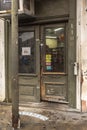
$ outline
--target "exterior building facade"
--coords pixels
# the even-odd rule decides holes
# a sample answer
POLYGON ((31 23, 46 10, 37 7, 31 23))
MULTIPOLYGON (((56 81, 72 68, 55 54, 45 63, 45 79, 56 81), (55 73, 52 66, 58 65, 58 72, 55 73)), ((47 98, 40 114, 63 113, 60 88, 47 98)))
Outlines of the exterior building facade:
MULTIPOLYGON (((51 102, 65 103, 72 107, 77 109, 82 110, 82 109, 86 110, 86 90, 87 92, 86 86, 87 82, 86 75, 87 71, 86 66, 87 62, 86 57, 86 30, 87 26, 86 21, 87 14, 86 4, 87 6, 86 0, 80 1, 82 0, 54 0, 56 1, 50 0, 36 0, 33 1, 34 7, 31 1, 31 6, 33 6, 32 11, 30 12, 34 12, 28 15, 25 15, 26 11, 19 15, 19 35, 18 52, 19 68, 18 73, 19 77, 19 81, 18 85, 19 89, 19 96, 20 102, 40 102, 44 101, 51 102), (84 108, 84 104, 85 102, 85 109, 84 108)), ((11 24, 10 19, 3 14, 0 16, 5 18, 3 30, 5 30, 4 34, 4 38, 0 35, 0 39, 5 40, 0 42, 5 44, 1 47, 5 52, 3 56, 4 61, 2 66, 4 65, 4 73, 1 68, 1 73, 4 74, 5 79, 1 79, 5 84, 1 84, 1 89, 3 89, 3 95, 1 100, 11 101, 11 76, 12 78, 11 71, 11 39, 11 24)), ((22 3, 18 6, 22 8, 22 3)))

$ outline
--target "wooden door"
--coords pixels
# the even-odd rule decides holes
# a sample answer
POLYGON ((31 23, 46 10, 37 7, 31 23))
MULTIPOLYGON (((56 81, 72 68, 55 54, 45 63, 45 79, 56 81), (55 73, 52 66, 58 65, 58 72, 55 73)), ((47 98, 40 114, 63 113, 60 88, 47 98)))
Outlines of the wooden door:
POLYGON ((41 99, 45 101, 63 102, 67 102, 67 88, 68 90, 67 81, 67 48, 67 44, 66 25, 64 22, 63 24, 47 25, 42 26, 41 29, 41 99))
POLYGON ((36 101, 40 101, 40 59, 39 55, 40 57, 39 51, 40 53, 39 46, 39 31, 38 26, 36 27, 37 26, 30 27, 30 26, 28 27, 21 27, 19 33, 19 94, 20 102, 24 102, 27 103, 25 102, 36 101))

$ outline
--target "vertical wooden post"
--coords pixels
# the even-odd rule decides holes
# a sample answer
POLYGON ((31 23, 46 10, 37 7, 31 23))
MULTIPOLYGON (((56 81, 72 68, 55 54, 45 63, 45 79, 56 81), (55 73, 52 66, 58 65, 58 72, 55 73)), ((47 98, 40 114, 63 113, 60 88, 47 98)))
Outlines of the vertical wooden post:
POLYGON ((11 29, 12 38, 11 41, 12 39, 11 44, 12 42, 11 46, 12 45, 11 49, 12 53, 12 64, 11 62, 12 66, 11 64, 12 68, 11 67, 12 75, 11 84, 12 82, 11 86, 12 84, 12 125, 13 129, 14 129, 16 130, 18 126, 19 116, 19 94, 18 79, 18 0, 12 0, 11 11, 11 26, 12 24, 11 29))

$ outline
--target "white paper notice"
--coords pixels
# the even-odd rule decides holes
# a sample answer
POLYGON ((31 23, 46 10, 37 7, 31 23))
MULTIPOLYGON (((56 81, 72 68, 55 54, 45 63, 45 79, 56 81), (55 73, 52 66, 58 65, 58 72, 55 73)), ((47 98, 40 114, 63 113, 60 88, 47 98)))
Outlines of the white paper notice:
POLYGON ((22 56, 28 55, 27 56, 31 55, 31 48, 29 47, 22 47, 22 56))

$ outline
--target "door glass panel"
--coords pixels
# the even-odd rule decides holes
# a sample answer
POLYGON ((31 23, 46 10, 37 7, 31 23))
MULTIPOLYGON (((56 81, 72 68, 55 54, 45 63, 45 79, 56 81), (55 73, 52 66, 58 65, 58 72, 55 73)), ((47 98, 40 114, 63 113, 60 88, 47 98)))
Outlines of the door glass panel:
POLYGON ((45 28, 45 55, 44 70, 46 72, 65 72, 65 28, 63 27, 53 27, 49 28, 45 28))
POLYGON ((35 73, 35 39, 34 32, 20 32, 19 35, 19 73, 35 73))

